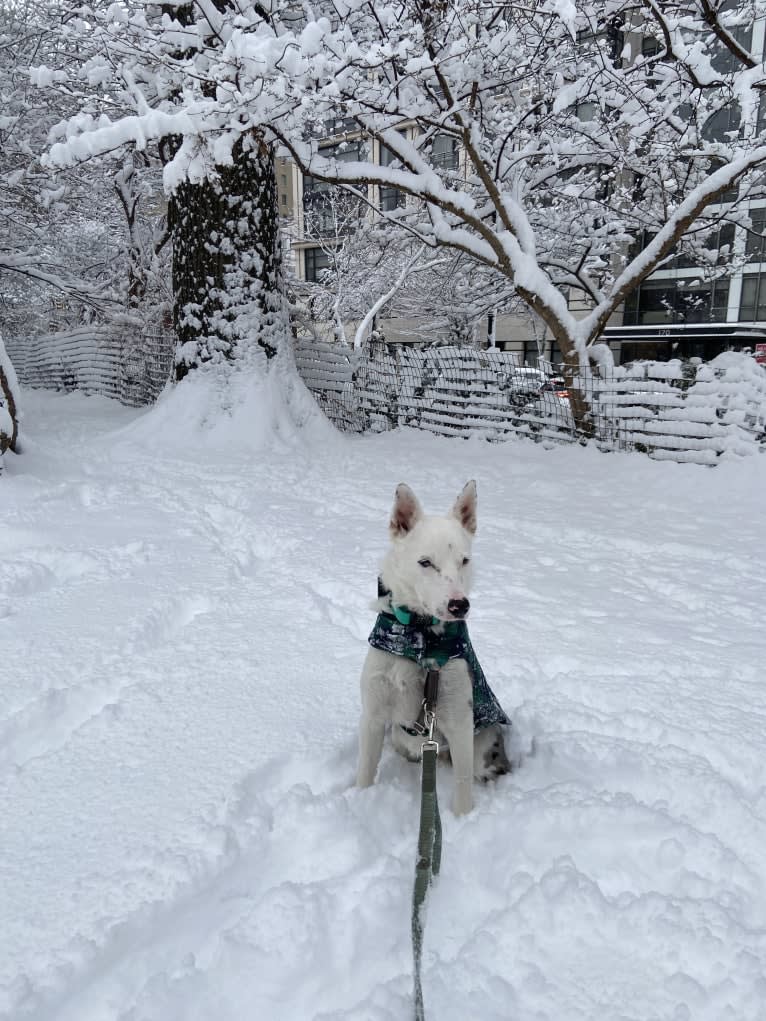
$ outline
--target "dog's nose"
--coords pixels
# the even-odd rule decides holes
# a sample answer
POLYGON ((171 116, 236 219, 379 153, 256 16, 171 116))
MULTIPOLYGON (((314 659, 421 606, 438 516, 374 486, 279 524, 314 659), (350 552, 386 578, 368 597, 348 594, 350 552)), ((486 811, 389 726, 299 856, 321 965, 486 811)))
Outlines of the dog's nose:
POLYGON ((447 608, 448 612, 455 618, 464 618, 468 613, 470 606, 469 600, 465 598, 448 600, 447 608))

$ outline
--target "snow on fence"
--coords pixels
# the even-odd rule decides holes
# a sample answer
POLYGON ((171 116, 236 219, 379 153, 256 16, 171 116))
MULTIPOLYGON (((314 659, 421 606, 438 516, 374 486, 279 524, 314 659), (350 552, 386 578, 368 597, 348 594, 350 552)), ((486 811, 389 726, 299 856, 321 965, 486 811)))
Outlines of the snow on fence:
POLYGON ((381 431, 402 425, 413 426, 451 437, 477 431, 497 440, 515 432, 529 432, 542 439, 570 440, 574 438, 568 402, 551 391, 540 391, 548 376, 542 369, 519 366, 512 354, 497 350, 482 350, 471 347, 422 347, 374 343, 357 352, 339 346, 300 338, 295 345, 296 361, 300 374, 327 414, 341 429, 352 431, 381 431))
POLYGON ((623 447, 647 451, 653 458, 711 464, 723 455, 745 455, 764 448, 766 441, 766 371, 748 355, 728 351, 709 363, 699 365, 680 362, 638 362, 626 367, 615 367, 604 379, 596 381, 596 397, 600 416, 615 423, 620 433, 623 447))
MULTIPOLYGON (((452 436, 479 434, 493 440, 520 433, 542 442, 571 442, 578 439, 568 400, 548 382, 549 372, 519 365, 512 353, 463 347, 419 347, 374 343, 357 352, 338 346, 300 338, 294 345, 299 372, 329 417, 342 429, 350 431, 379 431, 404 425, 452 436)), ((605 369, 577 382, 589 404, 597 442, 603 449, 635 449, 656 458, 712 464, 722 455, 742 455, 761 449, 766 439, 766 372, 747 355, 728 352, 709 364, 642 362, 605 369)))
POLYGON ((174 337, 166 332, 90 325, 12 341, 6 345, 21 382, 29 386, 65 390, 81 390, 87 393, 97 393, 114 398, 129 406, 140 406, 153 402, 169 378, 173 357, 174 337))

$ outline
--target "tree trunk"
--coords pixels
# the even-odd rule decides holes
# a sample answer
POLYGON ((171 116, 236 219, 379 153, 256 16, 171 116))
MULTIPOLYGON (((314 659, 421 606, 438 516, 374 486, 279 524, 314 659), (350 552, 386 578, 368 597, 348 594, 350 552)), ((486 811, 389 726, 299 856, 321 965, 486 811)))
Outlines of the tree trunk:
MULTIPOLYGON (((18 433, 18 412, 12 387, 3 365, 2 358, 0 358, 0 392, 12 421, 12 430, 10 436, 0 430, 0 454, 4 453, 7 448, 15 452, 17 447, 18 433)), ((0 347, 2 347, 2 341, 0 337, 0 347)))
POLYGON ((564 358, 562 369, 576 431, 581 438, 592 438, 595 433, 595 426, 592 419, 590 402, 586 393, 577 387, 574 381, 582 377, 579 356, 573 345, 564 358))
POLYGON ((273 151, 256 132, 240 138, 233 148, 233 165, 216 167, 216 178, 180 184, 169 202, 169 222, 173 243, 174 320, 178 342, 175 373, 178 381, 201 363, 234 359, 241 344, 259 345, 269 359, 274 356, 284 334, 285 322, 276 180, 273 151))

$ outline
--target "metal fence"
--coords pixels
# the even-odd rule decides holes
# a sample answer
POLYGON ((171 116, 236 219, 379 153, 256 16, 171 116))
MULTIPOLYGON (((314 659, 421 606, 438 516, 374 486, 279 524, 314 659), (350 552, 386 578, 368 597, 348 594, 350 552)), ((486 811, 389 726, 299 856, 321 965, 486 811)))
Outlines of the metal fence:
MULTIPOLYGON (((571 443, 591 438, 604 450, 638 450, 655 457, 713 465, 722 455, 745 455, 766 446, 766 371, 747 355, 728 353, 707 364, 673 362, 642 362, 590 372, 574 381, 574 387, 587 406, 587 430, 577 428, 573 414, 571 396, 546 362, 534 367, 520 365, 514 353, 468 346, 420 346, 372 342, 359 351, 301 337, 294 346, 298 370, 329 418, 340 428, 354 433, 413 426, 446 436, 480 435, 494 441, 521 435, 546 444, 571 443)), ((22 383, 32 386, 105 394, 133 407, 152 403, 166 383, 172 369, 174 346, 173 333, 126 328, 84 326, 26 339, 7 337, 6 346, 22 383)))
POLYGON ((9 337, 5 342, 21 382, 28 386, 64 390, 80 390, 86 393, 97 393, 114 398, 129 406, 141 406, 152 403, 168 381, 172 367, 175 342, 173 334, 167 331, 92 325, 76 327, 31 337, 9 337))
POLYGON ((573 415, 571 395, 545 362, 538 367, 521 366, 513 353, 467 347, 421 347, 372 343, 359 351, 301 339, 296 344, 296 360, 301 375, 330 419, 343 431, 379 431, 407 425, 450 437, 478 434, 495 441, 523 435, 542 443, 572 443, 591 436, 601 449, 639 450, 655 457, 714 464, 722 454, 744 454, 760 447, 766 434, 766 373, 744 354, 706 364, 644 362, 595 371, 573 381, 588 410, 587 429, 578 429, 573 415))

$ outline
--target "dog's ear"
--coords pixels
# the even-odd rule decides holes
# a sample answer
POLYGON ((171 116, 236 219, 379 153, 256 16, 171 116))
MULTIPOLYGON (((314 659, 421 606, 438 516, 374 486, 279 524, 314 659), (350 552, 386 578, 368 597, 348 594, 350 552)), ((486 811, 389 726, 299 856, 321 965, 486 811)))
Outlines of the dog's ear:
POLYGON ((477 490, 475 481, 471 480, 465 486, 459 495, 450 513, 456 518, 469 533, 475 534, 477 527, 477 490))
POLYGON ((400 538, 412 530, 417 521, 422 517, 422 508, 412 489, 407 485, 401 482, 396 490, 389 528, 392 538, 400 538))

